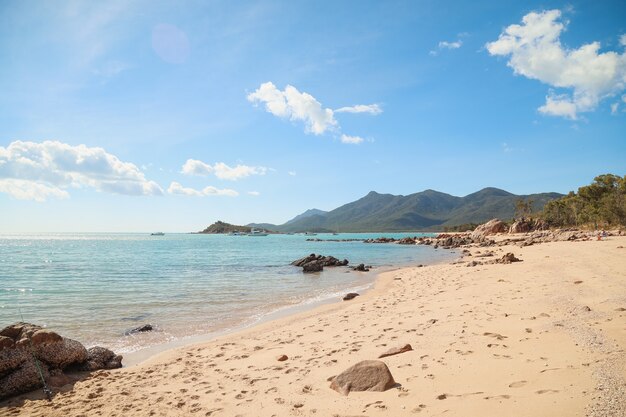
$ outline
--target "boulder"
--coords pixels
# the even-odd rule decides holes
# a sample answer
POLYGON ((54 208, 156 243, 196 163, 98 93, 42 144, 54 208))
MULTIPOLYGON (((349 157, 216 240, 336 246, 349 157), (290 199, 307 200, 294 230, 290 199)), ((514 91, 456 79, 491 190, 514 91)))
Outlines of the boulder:
POLYGON ((54 383, 64 385, 67 380, 65 372, 75 370, 84 370, 109 369, 121 367, 122 357, 114 354, 110 350, 98 347, 87 350, 80 342, 61 336, 54 332, 36 325, 25 323, 18 323, 5 328, 0 331, 0 383, 0 400, 12 396, 33 390, 42 386, 42 382, 38 367, 46 381, 53 375, 54 383))
POLYGON ((101 369, 114 369, 122 367, 122 356, 116 354, 110 350, 103 347, 96 346, 88 349, 88 356, 86 362, 81 365, 81 370, 90 371, 101 369))
POLYGON ((315 272, 319 272, 323 270, 323 263, 318 261, 312 261, 303 265, 302 264, 303 272, 308 273, 315 272))
POLYGON ((353 270, 358 271, 364 272, 368 272, 370 270, 362 263, 357 266, 353 268, 353 270))
POLYGON ((496 263, 509 264, 515 262, 520 262, 521 260, 515 257, 513 253, 508 253, 504 255, 503 255, 501 259, 496 260, 496 263))
MULTIPOLYGON (((42 386, 41 377, 34 361, 32 359, 25 362, 10 373, 0 378, 0 400, 9 397, 36 389, 42 386)), ((47 380, 50 375, 48 368, 45 364, 39 362, 39 369, 41 370, 43 377, 47 380)))
POLYGON ((507 232, 508 229, 505 223, 498 219, 493 219, 481 225, 480 225, 471 233, 470 237, 474 240, 483 240, 486 236, 491 235, 498 233, 507 232))
POLYGON ((384 362, 375 360, 365 360, 354 365, 332 379, 330 388, 344 395, 348 395, 352 391, 384 391, 395 386, 395 382, 387 366, 384 362))
POLYGON ((288 360, 288 356, 284 354, 279 356, 275 359, 278 361, 282 361, 280 362, 288 360))
POLYGON ((400 346, 393 348, 392 348, 381 354, 378 358, 382 358, 407 352, 413 350, 411 345, 409 344, 405 344, 407 345, 400 346))
POLYGON ((531 221, 528 221, 524 219, 520 220, 518 220, 513 223, 510 227, 508 232, 509 234, 522 233, 527 233, 533 230, 533 225, 531 221))
POLYGON ((41 345, 34 348, 37 358, 41 361, 49 365, 53 368, 64 369, 71 365, 78 365, 84 362, 88 359, 87 349, 79 342, 68 338, 61 338, 63 339, 59 342, 41 345))
POLYGON ((343 301, 346 301, 354 299, 356 297, 360 295, 357 293, 348 293, 343 297, 343 301))

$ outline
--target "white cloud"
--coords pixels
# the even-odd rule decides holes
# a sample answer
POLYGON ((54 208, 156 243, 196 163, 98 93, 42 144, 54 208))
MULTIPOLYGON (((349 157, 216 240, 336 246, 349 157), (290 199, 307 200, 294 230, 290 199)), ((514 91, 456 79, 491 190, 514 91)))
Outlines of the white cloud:
POLYGON ((259 196, 260 194, 260 192, 256 191, 250 191, 246 194, 253 196, 259 196))
POLYGON ((248 101, 255 103, 264 103, 267 111, 281 118, 287 118, 293 121, 303 121, 305 125, 305 132, 317 135, 323 134, 328 130, 333 130, 338 127, 338 123, 334 117, 333 110, 324 107, 311 95, 307 93, 298 91, 294 86, 287 85, 284 91, 280 91, 272 82, 267 82, 262 84, 255 92, 251 93, 247 96, 248 101))
POLYGON ((70 187, 90 187, 99 191, 129 195, 160 195, 164 192, 157 183, 147 180, 138 167, 131 163, 121 161, 115 156, 98 147, 88 147, 84 145, 74 146, 56 141, 32 142, 14 141, 5 148, 0 146, 0 179, 3 184, 0 188, 0 192, 5 192, 18 199, 31 199, 37 201, 45 201, 48 197, 66 198, 70 195, 64 189, 70 187))
POLYGON ((180 183, 173 181, 168 188, 168 193, 178 195, 194 196, 198 197, 211 196, 227 196, 234 197, 240 195, 237 191, 230 189, 219 189, 215 187, 211 186, 206 187, 201 190, 197 190, 192 188, 182 186, 180 183))
POLYGON ((9 194, 14 198, 20 200, 33 200, 39 202, 44 202, 50 197, 61 199, 70 197, 67 192, 56 187, 47 186, 47 185, 31 181, 16 179, 0 179, 0 192, 9 194))
MULTIPOLYGON (((434 56, 438 55, 440 50, 446 49, 451 50, 458 49, 463 45, 463 41, 459 39, 455 41, 440 41, 438 44, 438 49, 434 50, 432 50, 428 53, 433 56, 434 56)), ((464 36, 467 34, 461 34, 458 36, 464 36)))
POLYGON ((294 171, 290 171, 289 170, 288 175, 292 176, 296 176, 298 174, 294 171))
POLYGON ((618 113, 619 105, 620 104, 619 102, 615 102, 610 105, 611 110, 611 114, 614 115, 618 113))
POLYGON ((626 34, 622 34, 620 37, 620 45, 625 46, 626 46, 626 34))
POLYGON ((358 105, 347 107, 343 107, 335 110, 336 113, 368 113, 373 115, 377 115, 383 112, 382 108, 377 104, 373 104, 369 105, 358 105))
POLYGON ((451 42, 445 41, 440 41, 438 45, 439 49, 457 49, 461 47, 463 43, 460 39, 456 41, 451 42))
POLYGON ((363 143, 364 139, 358 136, 351 136, 343 134, 342 134, 340 139, 342 143, 349 144, 358 144, 363 143))
POLYGON ((181 173, 189 175, 207 176, 213 174, 220 179, 233 181, 253 175, 265 175, 268 169, 265 167, 258 167, 242 165, 231 167, 222 162, 218 162, 213 165, 207 164, 201 161, 192 159, 188 159, 183 166, 181 173))
POLYGON ((559 38, 566 25, 559 21, 562 13, 558 10, 534 12, 524 15, 521 25, 514 24, 507 27, 497 41, 487 43, 486 47, 490 54, 509 57, 508 65, 518 74, 531 79, 535 79, 554 87, 572 89, 571 96, 551 93, 546 97, 546 103, 538 109, 541 113, 576 119, 579 112, 593 111, 601 100, 624 90, 626 83, 626 54, 612 51, 599 53, 600 43, 594 42, 584 45, 577 49, 568 49, 563 47, 559 38))

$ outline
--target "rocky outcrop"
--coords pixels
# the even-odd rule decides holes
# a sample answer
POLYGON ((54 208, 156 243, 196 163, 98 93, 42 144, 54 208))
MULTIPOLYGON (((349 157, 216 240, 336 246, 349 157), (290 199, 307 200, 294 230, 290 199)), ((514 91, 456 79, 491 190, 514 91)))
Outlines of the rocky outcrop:
POLYGON ((523 218, 517 220, 513 222, 508 231, 509 234, 526 233, 530 233, 530 232, 547 230, 548 226, 546 222, 540 219, 529 219, 523 218))
POLYGON ((486 236, 493 235, 499 233, 503 233, 508 231, 508 228, 504 222, 498 219, 493 219, 479 226, 470 234, 471 239, 478 240, 484 239, 486 236))
POLYGON ((362 263, 356 266, 357 267, 352 268, 354 271, 367 272, 369 271, 369 268, 365 266, 366 265, 362 263))
POLYGON ((384 362, 375 360, 365 360, 354 365, 332 379, 330 388, 344 395, 348 395, 352 391, 384 391, 392 387, 396 384, 392 375, 387 366, 384 362))
POLYGON ((349 262, 347 259, 341 260, 331 256, 327 256, 312 254, 308 256, 292 262, 291 265, 297 266, 303 268, 303 272, 317 272, 322 271, 324 267, 341 266, 347 266, 349 262))
POLYGON ((42 376, 47 381, 50 376, 56 376, 62 379, 63 372, 70 372, 80 370, 113 369, 121 367, 122 357, 104 348, 92 348, 88 351, 82 344, 36 325, 25 323, 18 323, 5 328, 0 331, 0 399, 5 398, 42 387, 42 376))

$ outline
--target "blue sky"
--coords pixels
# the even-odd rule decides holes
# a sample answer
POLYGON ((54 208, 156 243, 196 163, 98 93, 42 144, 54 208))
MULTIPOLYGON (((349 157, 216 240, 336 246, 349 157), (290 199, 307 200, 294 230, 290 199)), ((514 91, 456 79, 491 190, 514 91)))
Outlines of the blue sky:
POLYGON ((366 2, 212 1, 41 2, 24 0, 0 3, 0 230, 4 232, 68 231, 196 231, 219 219, 233 223, 264 222, 282 223, 309 208, 332 209, 374 191, 404 195, 429 189, 462 196, 491 185, 518 194, 550 191, 569 192, 604 173, 626 174, 626 6, 623 2, 409 1, 366 2))

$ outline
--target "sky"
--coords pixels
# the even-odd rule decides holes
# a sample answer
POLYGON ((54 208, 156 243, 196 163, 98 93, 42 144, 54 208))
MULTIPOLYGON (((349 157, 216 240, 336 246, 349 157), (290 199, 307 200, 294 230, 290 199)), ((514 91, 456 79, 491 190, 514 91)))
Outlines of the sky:
POLYGON ((331 210, 372 192, 407 195, 430 188, 461 197, 486 187, 498 187, 513 193, 568 192, 589 183, 600 173, 626 175, 626 4, 622 1, 367 1, 64 1, 4 0, 0 6, 0 233, 65 232, 195 232, 218 220, 236 224, 267 222, 280 224, 310 208, 331 210))

